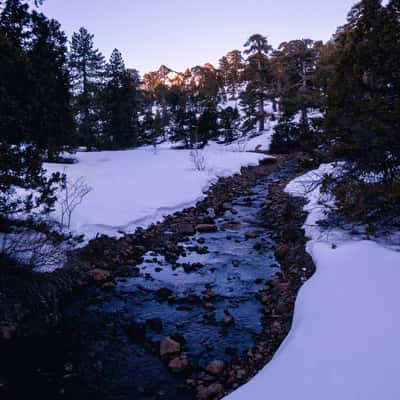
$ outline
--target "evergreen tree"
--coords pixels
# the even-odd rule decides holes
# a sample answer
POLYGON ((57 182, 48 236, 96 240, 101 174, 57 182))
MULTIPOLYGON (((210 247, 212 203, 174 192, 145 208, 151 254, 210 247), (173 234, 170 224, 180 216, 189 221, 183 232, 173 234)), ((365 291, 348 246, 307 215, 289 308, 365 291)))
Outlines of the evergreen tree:
POLYGON ((264 131, 265 127, 265 120, 266 116, 265 109, 265 102, 269 95, 271 84, 271 69, 268 55, 272 49, 268 42, 267 38, 259 34, 256 34, 251 36, 245 44, 245 53, 248 57, 247 62, 246 72, 249 83, 247 89, 248 92, 252 92, 248 97, 257 98, 258 109, 257 118, 259 124, 258 131, 264 131))
POLYGON ((311 112, 322 107, 322 93, 316 73, 318 69, 320 54, 321 42, 315 42, 309 39, 303 39, 282 43, 272 57, 272 61, 276 93, 273 95, 279 97, 281 116, 279 124, 276 128, 272 144, 273 151, 278 152, 290 151, 297 147, 311 152, 316 143, 315 138, 316 133, 314 120, 307 115, 311 112), (299 118, 295 118, 298 114, 299 118))
POLYGON ((109 64, 106 69, 107 82, 102 93, 103 101, 103 128, 104 136, 103 140, 113 148, 125 148, 137 145, 139 125, 138 120, 137 87, 139 79, 137 72, 132 70, 128 72, 125 67, 121 53, 116 48, 112 53, 109 64))
POLYGON ((245 89, 240 95, 240 104, 244 113, 244 117, 242 123, 242 130, 245 132, 249 132, 253 130, 256 126, 259 119, 258 109, 259 105, 259 99, 257 95, 257 88, 255 87, 255 83, 250 81, 247 85, 245 89))
POLYGON ((200 143, 201 147, 203 147, 207 144, 209 140, 217 138, 219 133, 218 130, 218 114, 216 108, 214 108, 212 104, 210 106, 204 109, 199 118, 198 123, 198 127, 196 133, 196 143, 200 143))
MULTIPOLYGON (((47 237, 52 235, 46 223, 49 214, 52 210, 56 200, 55 193, 56 188, 64 178, 59 174, 54 174, 48 178, 43 168, 44 152, 34 143, 39 131, 37 126, 32 124, 32 113, 37 111, 36 106, 41 103, 46 104, 48 92, 47 88, 37 93, 35 88, 40 79, 35 68, 37 38, 36 21, 37 14, 30 15, 25 4, 14 0, 7 0, 0 18, 0 143, 0 232, 4 234, 3 238, 10 236, 11 248, 15 250, 17 244, 13 238, 15 233, 19 239, 20 234, 25 231, 39 230, 41 234, 47 237), (24 220, 18 219, 24 214, 24 220)), ((47 73, 53 66, 48 65, 40 73, 48 79, 47 73)), ((0 259, 3 255, 1 252, 9 250, 4 241, 0 253, 0 259)), ((42 124, 47 123, 47 116, 42 116, 42 124)), ((54 99, 59 104, 63 103, 63 99, 54 99)), ((24 243, 27 247, 32 243, 24 243)))
POLYGON ((236 99, 237 94, 238 92, 239 84, 243 81, 244 77, 245 64, 241 52, 238 50, 229 51, 225 57, 227 65, 226 66, 226 75, 225 82, 229 95, 232 100, 236 99))
POLYGON ((81 143, 85 145, 90 149, 96 146, 99 139, 99 102, 98 95, 104 76, 104 58, 98 49, 94 48, 93 37, 83 26, 78 32, 73 34, 70 46, 70 57, 69 62, 74 92, 74 104, 75 120, 78 126, 78 130, 81 143))
POLYGON ((236 139, 236 134, 239 128, 239 121, 240 117, 239 112, 237 108, 228 107, 220 111, 219 116, 220 124, 220 128, 221 132, 224 137, 226 142, 231 142, 236 139))
POLYGON ((340 184, 335 186, 338 205, 348 218, 357 218, 362 216, 370 221, 383 215, 398 215, 400 202, 399 189, 400 142, 399 138, 400 104, 399 54, 400 46, 399 35, 398 2, 391 2, 384 8, 379 0, 363 0, 355 5, 350 12, 347 24, 339 30, 336 36, 336 47, 334 77, 330 82, 326 122, 326 129, 334 158, 345 161, 345 173, 340 184))
POLYGON ((45 16, 34 11, 32 15, 32 40, 28 54, 30 59, 32 83, 32 96, 30 126, 32 142, 37 144, 41 149, 45 150, 49 161, 54 161, 60 152, 74 145, 73 121, 70 100, 69 74, 67 67, 67 50, 66 46, 67 40, 57 21, 53 20, 48 20, 45 16))
POLYGON ((1 12, 0 21, 0 34, 16 47, 21 48, 24 46, 29 38, 30 32, 27 28, 30 22, 29 6, 20 0, 6 0, 3 11, 1 12))
POLYGON ((30 17, 27 6, 21 2, 16 0, 7 0, 3 11, 0 15, 0 53, 1 57, 0 68, 0 137, 2 141, 15 144, 27 139, 26 135, 29 125, 29 121, 30 111, 29 106, 31 99, 30 87, 31 85, 29 59, 25 47, 26 43, 29 38, 28 28, 30 23, 30 17))

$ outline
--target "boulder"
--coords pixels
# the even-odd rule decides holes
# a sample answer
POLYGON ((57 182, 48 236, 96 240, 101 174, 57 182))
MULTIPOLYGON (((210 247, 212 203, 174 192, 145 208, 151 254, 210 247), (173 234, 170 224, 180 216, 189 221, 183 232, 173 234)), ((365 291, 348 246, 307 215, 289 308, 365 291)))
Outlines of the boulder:
POLYGON ((184 372, 189 366, 189 361, 186 355, 182 355, 173 359, 169 362, 168 366, 171 371, 172 372, 178 374, 184 372))
POLYGON ((238 268, 240 265, 240 261, 238 260, 232 260, 232 263, 233 267, 238 268))
POLYGON ((182 223, 177 226, 177 232, 181 234, 190 236, 195 234, 195 229, 193 225, 188 223, 182 223))
POLYGON ((161 288, 156 291, 156 293, 157 297, 162 300, 167 300, 171 297, 173 293, 172 290, 171 290, 167 288, 161 288))
POLYGON ((200 224, 196 226, 195 230, 198 232, 203 233, 216 232, 218 229, 216 225, 214 224, 200 224))
POLYGON ((211 399, 222 394, 223 390, 223 386, 219 383, 217 382, 208 386, 204 386, 202 385, 198 386, 197 391, 197 398, 200 400, 204 400, 211 399))
POLYGON ((160 343, 160 355, 161 357, 168 356, 176 354, 179 354, 181 351, 181 347, 180 343, 177 342, 169 337, 162 339, 160 343))
POLYGON ((256 232, 248 232, 245 234, 245 238, 248 239, 255 239, 260 235, 256 232))
POLYGON ((94 281, 99 282, 104 282, 108 281, 111 277, 111 273, 108 271, 101 269, 97 268, 88 272, 89 275, 94 281))
POLYGON ((219 360, 215 360, 211 362, 206 366, 205 371, 210 374, 216 376, 220 375, 224 371, 225 365, 225 364, 223 361, 219 360))

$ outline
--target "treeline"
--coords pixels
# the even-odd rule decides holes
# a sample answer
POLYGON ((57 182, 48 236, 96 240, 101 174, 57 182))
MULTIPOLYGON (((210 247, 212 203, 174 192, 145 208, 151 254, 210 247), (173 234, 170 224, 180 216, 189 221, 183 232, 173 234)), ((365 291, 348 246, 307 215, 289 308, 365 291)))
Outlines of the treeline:
POLYGON ((307 139, 307 135, 313 128, 307 115, 314 110, 320 110, 325 100, 329 67, 320 62, 334 45, 310 40, 296 40, 281 44, 277 50, 272 49, 265 36, 258 34, 251 36, 245 44, 245 51, 233 50, 222 57, 217 68, 210 64, 195 67, 182 73, 177 73, 163 66, 158 71, 145 74, 142 80, 137 70, 126 68, 119 50, 114 50, 108 62, 95 46, 93 35, 83 28, 73 35, 69 43, 58 22, 47 18, 36 10, 31 11, 23 0, 5 0, 0 19, 0 42, 2 59, 0 89, 0 105, 2 112, 0 123, 0 136, 12 144, 27 143, 34 144, 43 151, 47 160, 56 162, 62 152, 84 145, 88 150, 101 149, 120 149, 155 143, 167 138, 183 142, 184 147, 203 146, 211 139, 221 139, 228 142, 252 131, 264 131, 266 120, 275 118, 279 109, 281 121, 278 128, 282 140, 277 142, 276 150, 288 149, 299 135, 307 139), (292 120, 298 113, 300 122, 294 125, 292 120), (272 103, 274 109, 267 108, 272 103))
MULTIPOLYGON (((155 119, 163 132, 167 131, 174 140, 182 140, 186 146, 191 147, 198 142, 203 146, 209 139, 221 139, 228 142, 250 132, 264 131, 266 121, 275 119, 279 114, 283 130, 296 114, 302 115, 299 124, 307 134, 311 128, 308 116, 314 110, 320 110, 325 100, 328 75, 328 67, 321 62, 332 47, 331 43, 325 44, 308 39, 304 40, 295 40, 281 44, 278 49, 274 50, 264 35, 256 34, 251 36, 244 46, 244 52, 233 50, 220 59, 218 69, 210 64, 195 67, 182 73, 177 73, 163 66, 158 71, 149 73, 144 76, 144 87, 152 96, 158 110, 155 119), (267 106, 272 104, 272 109, 267 106)), ((286 151, 292 141, 288 140, 283 145, 286 151)))

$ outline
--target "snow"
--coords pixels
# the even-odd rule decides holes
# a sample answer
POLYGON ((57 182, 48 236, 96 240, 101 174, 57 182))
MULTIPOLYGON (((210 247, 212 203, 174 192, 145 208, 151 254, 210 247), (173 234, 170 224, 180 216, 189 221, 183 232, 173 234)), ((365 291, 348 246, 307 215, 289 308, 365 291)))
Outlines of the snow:
POLYGON ((326 164, 317 169, 295 180, 288 185, 287 191, 297 196, 303 195, 310 201, 306 208, 309 213, 305 226, 307 235, 310 239, 307 248, 317 267, 317 272, 300 290, 296 304, 293 324, 290 332, 271 362, 250 382, 229 396, 227 400, 256 400, 260 399, 289 400, 293 399, 306 400, 376 400, 380 399, 393 400, 400 398, 400 386, 398 382, 400 371, 400 320, 398 313, 400 298, 398 287, 400 280, 400 253, 373 241, 358 240, 338 230, 328 233, 324 232, 314 223, 325 216, 320 202, 321 194, 318 186, 312 185, 314 178, 335 170, 333 165, 326 164))
MULTIPOLYGON (((240 172, 241 166, 257 165, 264 156, 259 154, 227 151, 222 147, 213 146, 204 150, 206 165, 206 171, 196 171, 190 156, 190 151, 159 148, 154 155, 152 147, 124 151, 80 152, 76 154, 78 162, 71 165, 45 164, 48 174, 56 171, 65 172, 70 183, 81 177, 93 189, 73 214, 71 226, 72 231, 85 234, 87 239, 94 237, 97 233, 118 236, 120 232, 132 232, 139 226, 145 227, 169 214, 195 204, 198 200, 202 199, 207 188, 220 177, 232 175, 240 172)), ((54 218, 60 218, 60 205, 54 214, 54 218)))

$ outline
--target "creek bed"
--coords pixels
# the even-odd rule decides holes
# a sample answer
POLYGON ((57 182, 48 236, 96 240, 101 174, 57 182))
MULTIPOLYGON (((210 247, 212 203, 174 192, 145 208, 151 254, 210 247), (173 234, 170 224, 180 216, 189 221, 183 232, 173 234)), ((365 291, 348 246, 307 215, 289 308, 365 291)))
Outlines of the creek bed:
POLYGON ((85 399, 186 400, 195 397, 185 386, 186 373, 173 374, 159 355, 159 341, 168 336, 181 343, 193 370, 201 371, 212 360, 228 361, 243 356, 253 346, 262 330, 262 305, 255 295, 280 269, 274 255, 274 233, 265 222, 262 211, 271 184, 286 177, 292 170, 290 163, 285 163, 281 170, 258 178, 257 184, 225 206, 226 212, 215 220, 216 232, 198 233, 181 244, 187 253, 171 265, 162 255, 150 252, 145 255, 144 262, 135 268, 140 272, 134 277, 116 276, 116 286, 109 291, 94 287, 84 289, 67 308, 61 336, 51 337, 48 351, 30 348, 17 360, 11 358, 6 366, 14 363, 19 378, 30 383, 30 387, 14 386, 15 392, 13 399, 26 398, 26 393, 47 395, 54 399, 85 399), (146 328, 144 338, 138 338, 134 331, 146 325, 149 320, 161 321, 162 329, 146 328), (25 363, 26 371, 19 368, 25 363))
POLYGON ((229 361, 232 357, 243 356, 253 344, 261 329, 262 305, 254 296, 279 269, 274 257, 272 233, 264 223, 261 213, 270 184, 281 177, 281 172, 259 178, 255 186, 231 203, 223 216, 215 220, 218 231, 197 234, 182 244, 186 249, 186 256, 179 259, 176 264, 169 264, 161 255, 154 253, 146 254, 139 276, 131 278, 118 277, 115 290, 106 295, 101 290, 93 289, 85 293, 81 300, 71 306, 68 313, 70 327, 79 326, 79 351, 74 354, 80 358, 70 362, 79 364, 79 385, 74 381, 75 390, 82 394, 113 399, 189 399, 193 397, 183 386, 185 375, 173 375, 161 360, 157 351, 157 342, 170 335, 181 341, 192 365, 203 368, 212 360, 229 361), (159 333, 147 328, 145 343, 138 343, 126 334, 126 325, 133 321, 137 324, 144 324, 148 320, 162 320, 162 329, 159 333), (159 298, 159 290, 169 293, 168 298, 159 298), (184 265, 197 266, 193 271, 185 271, 184 265), (213 305, 214 310, 210 311, 204 307, 213 305))

